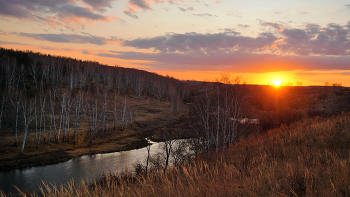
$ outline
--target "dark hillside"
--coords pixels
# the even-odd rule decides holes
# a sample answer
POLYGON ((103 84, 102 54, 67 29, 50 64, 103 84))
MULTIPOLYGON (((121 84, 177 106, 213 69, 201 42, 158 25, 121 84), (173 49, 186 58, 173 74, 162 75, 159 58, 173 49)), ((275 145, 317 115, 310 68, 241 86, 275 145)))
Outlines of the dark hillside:
POLYGON ((102 152, 110 152, 140 147, 147 144, 144 138, 161 128, 172 124, 186 114, 187 106, 182 104, 184 99, 189 95, 189 88, 187 84, 171 77, 136 69, 103 65, 96 62, 78 60, 66 57, 54 56, 27 51, 19 51, 0 48, 0 135, 1 141, 0 146, 2 170, 60 161, 81 155, 102 152), (60 154, 55 161, 46 160, 44 155, 50 155, 50 153, 60 154))

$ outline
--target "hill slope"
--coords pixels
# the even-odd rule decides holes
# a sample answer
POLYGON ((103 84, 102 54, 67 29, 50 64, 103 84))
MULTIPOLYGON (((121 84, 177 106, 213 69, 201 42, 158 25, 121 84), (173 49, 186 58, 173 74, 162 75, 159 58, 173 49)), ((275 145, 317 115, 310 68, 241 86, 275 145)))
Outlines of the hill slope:
POLYGON ((237 143, 232 147, 221 152, 213 152, 199 157, 186 166, 171 170, 164 174, 151 173, 150 176, 135 178, 124 176, 105 177, 91 188, 83 184, 79 187, 75 187, 74 182, 58 191, 48 190, 48 196, 56 196, 83 195, 88 193, 92 196, 350 196, 350 153, 350 114, 343 114, 336 117, 321 119, 310 119, 301 123, 295 123, 288 127, 284 126, 270 131, 264 135, 252 136, 237 143))

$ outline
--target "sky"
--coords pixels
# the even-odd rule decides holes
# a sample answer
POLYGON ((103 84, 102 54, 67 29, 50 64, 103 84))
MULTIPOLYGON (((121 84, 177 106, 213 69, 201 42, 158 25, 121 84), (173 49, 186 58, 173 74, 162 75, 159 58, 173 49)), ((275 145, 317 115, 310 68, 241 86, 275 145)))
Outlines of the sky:
POLYGON ((224 73, 242 77, 249 84, 269 84, 276 80, 294 83, 301 82, 305 85, 322 85, 326 82, 333 83, 341 83, 346 86, 350 86, 350 0, 246 0, 242 1, 232 0, 0 0, 0 47, 32 51, 94 61, 113 66, 131 67, 174 77, 183 80, 214 80, 224 73))

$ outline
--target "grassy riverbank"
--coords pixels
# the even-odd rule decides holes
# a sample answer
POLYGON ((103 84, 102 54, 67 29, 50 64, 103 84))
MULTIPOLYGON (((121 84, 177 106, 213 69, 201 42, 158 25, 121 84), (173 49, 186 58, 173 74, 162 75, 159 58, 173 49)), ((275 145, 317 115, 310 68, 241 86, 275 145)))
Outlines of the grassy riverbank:
POLYGON ((173 169, 164 174, 155 172, 145 177, 136 177, 121 175, 104 177, 93 185, 88 186, 83 181, 80 186, 72 182, 67 185, 55 189, 43 188, 44 196, 350 196, 350 114, 344 114, 334 117, 320 119, 316 118, 271 130, 263 135, 252 136, 237 143, 233 146, 220 152, 202 155, 188 165, 173 169))
POLYGON ((7 151, 1 156, 0 165, 0 170, 6 170, 51 164, 62 162, 77 157, 84 155, 88 155, 92 154, 114 152, 134 149, 143 147, 147 145, 147 141, 139 137, 135 131, 130 130, 128 131, 124 131, 123 134, 113 131, 107 134, 104 138, 95 140, 93 145, 87 144, 83 146, 76 146, 71 143, 61 143, 57 144, 55 143, 45 144, 41 145, 39 149, 36 149, 34 144, 33 146, 28 145, 28 153, 21 155, 18 152, 18 147, 13 146, 7 149, 7 151))
POLYGON ((98 136, 91 143, 87 135, 87 129, 86 124, 82 123, 80 131, 80 140, 77 144, 73 145, 73 130, 70 131, 70 138, 68 142, 63 142, 55 143, 53 138, 51 143, 40 143, 37 149, 36 147, 34 131, 30 133, 24 154, 20 155, 20 147, 23 134, 21 133, 18 138, 19 145, 14 147, 14 140, 12 130, 2 130, 1 133, 0 152, 0 171, 43 165, 58 163, 77 157, 84 155, 122 151, 140 148, 146 146, 147 142, 144 137, 153 137, 156 141, 159 131, 170 128, 182 127, 184 121, 188 110, 184 105, 179 113, 170 113, 170 102, 160 102, 155 99, 142 100, 140 101, 134 98, 129 98, 129 103, 134 109, 134 123, 125 130, 121 130, 119 124, 114 131, 112 125, 107 125, 108 132, 102 137, 98 136))

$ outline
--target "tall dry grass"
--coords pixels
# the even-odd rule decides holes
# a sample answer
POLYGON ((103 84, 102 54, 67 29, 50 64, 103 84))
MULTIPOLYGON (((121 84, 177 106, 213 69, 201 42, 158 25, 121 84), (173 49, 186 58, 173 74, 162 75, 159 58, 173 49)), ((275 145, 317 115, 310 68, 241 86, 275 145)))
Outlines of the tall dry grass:
POLYGON ((335 117, 320 119, 321 118, 312 119, 271 130, 264 135, 252 136, 237 143, 233 146, 220 152, 213 152, 209 154, 203 154, 185 166, 171 169, 166 173, 151 172, 147 177, 135 177, 124 175, 106 176, 94 184, 89 186, 82 181, 78 187, 73 181, 62 187, 57 187, 53 189, 49 187, 43 188, 40 195, 45 196, 350 196, 350 114, 343 114, 335 117))

